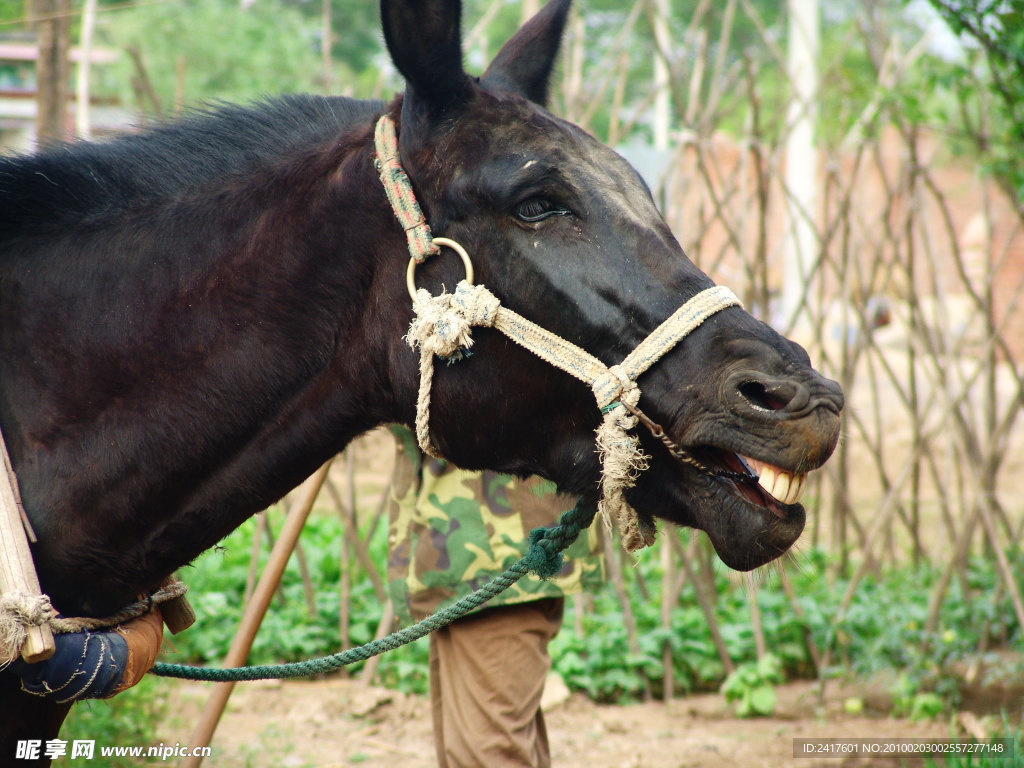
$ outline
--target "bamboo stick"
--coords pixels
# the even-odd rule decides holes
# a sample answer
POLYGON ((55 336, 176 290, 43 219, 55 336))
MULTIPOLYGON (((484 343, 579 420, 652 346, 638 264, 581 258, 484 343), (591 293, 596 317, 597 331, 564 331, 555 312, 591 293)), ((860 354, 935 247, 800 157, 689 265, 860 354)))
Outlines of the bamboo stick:
POLYGON ((264 529, 268 524, 266 510, 256 513, 256 528, 251 543, 250 560, 242 604, 247 605, 251 598, 259 573, 259 563, 261 548, 261 542, 264 535, 264 529))
MULTIPOLYGON (((223 665, 228 668, 244 665, 255 637, 283 574, 302 529, 311 511, 328 472, 332 461, 328 461, 304 483, 302 501, 290 511, 278 536, 269 559, 243 615, 223 665)), ((208 746, 236 683, 216 683, 191 737, 190 744, 195 747, 208 746)), ((202 757, 185 757, 179 764, 179 768, 197 768, 202 762, 202 757)))
POLYGON ((735 670, 735 665, 728 652, 721 634, 714 608, 714 602, 706 593, 706 587, 702 582, 701 577, 695 573, 688 554, 677 538, 673 537, 671 541, 681 565, 694 589, 699 604, 705 617, 714 644, 727 674, 735 670))
MULTIPOLYGON (((393 603, 389 599, 385 604, 384 610, 376 632, 374 638, 375 641, 380 640, 392 631, 395 617, 395 612, 393 603)), ((366 687, 371 685, 376 674, 382 655, 378 654, 368 659, 364 667, 360 676, 360 684, 366 687)))
MULTIPOLYGON (((667 638, 671 630, 671 613, 674 602, 673 577, 674 565, 671 545, 664 540, 677 535, 674 530, 663 533, 661 545, 662 579, 661 612, 661 623, 667 638)), ((662 651, 663 677, 663 701, 667 704, 672 701, 674 690, 674 668, 672 648, 671 643, 666 639, 663 644, 662 651)))
MULTIPOLYGON (((376 597, 379 601, 384 602, 387 598, 387 590, 369 552, 367 542, 372 538, 373 530, 373 524, 369 529, 364 540, 359 534, 357 521, 353 510, 342 499, 340 493, 329 478, 325 487, 335 504, 344 525, 345 536, 355 555, 358 562, 366 572, 372 583, 376 597)), ((385 487, 377 514, 387 502, 389 487, 385 487)))
MULTIPOLYGON (((601 535, 605 553, 608 575, 619 601, 627 634, 627 641, 630 654, 636 656, 640 655, 636 623, 628 593, 625 588, 622 569, 618 559, 616 550, 621 550, 610 535, 601 535)), ((648 701, 652 698, 649 681, 641 669, 640 674, 643 685, 643 700, 648 701)))

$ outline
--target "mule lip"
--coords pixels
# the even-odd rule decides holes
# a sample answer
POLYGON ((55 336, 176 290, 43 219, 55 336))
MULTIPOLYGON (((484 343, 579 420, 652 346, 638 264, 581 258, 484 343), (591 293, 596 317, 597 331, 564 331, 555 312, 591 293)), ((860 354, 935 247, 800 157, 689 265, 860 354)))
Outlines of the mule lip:
POLYGON ((700 477, 711 492, 694 510, 697 526, 706 532, 720 558, 728 567, 740 571, 747 571, 761 566, 784 554, 801 536, 807 515, 802 504, 781 502, 762 486, 757 472, 764 473, 766 468, 779 469, 770 464, 729 449, 705 445, 691 450, 703 459, 712 459, 712 463, 726 470, 726 474, 715 474, 677 460, 677 466, 688 474, 700 477))
POLYGON ((714 511, 705 511, 712 518, 701 521, 719 557, 726 566, 738 571, 749 571, 767 564, 789 551, 803 533, 806 520, 806 512, 802 504, 782 504, 774 500, 768 505, 753 502, 730 480, 713 478, 714 495, 708 504, 718 506, 714 511))

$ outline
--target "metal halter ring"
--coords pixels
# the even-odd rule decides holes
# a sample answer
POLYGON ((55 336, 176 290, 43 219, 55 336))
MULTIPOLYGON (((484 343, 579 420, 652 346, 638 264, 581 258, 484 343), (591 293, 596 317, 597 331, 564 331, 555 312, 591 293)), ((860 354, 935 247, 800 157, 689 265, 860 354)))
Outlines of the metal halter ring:
MULTIPOLYGON (((440 246, 446 246, 456 251, 462 260, 466 273, 465 281, 472 286, 474 275, 473 267, 469 256, 466 250, 457 242, 448 238, 442 237, 434 237, 432 242, 440 246)), ((406 280, 407 278, 407 288, 410 296, 415 303, 416 298, 415 271, 417 264, 415 259, 410 258, 407 269, 406 280)))

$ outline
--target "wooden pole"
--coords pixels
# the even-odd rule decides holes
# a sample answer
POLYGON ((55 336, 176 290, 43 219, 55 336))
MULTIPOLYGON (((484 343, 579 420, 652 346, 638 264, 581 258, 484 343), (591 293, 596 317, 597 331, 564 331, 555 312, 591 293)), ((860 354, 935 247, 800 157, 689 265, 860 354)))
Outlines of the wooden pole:
MULTIPOLYGON (((623 571, 619 558, 621 549, 616 546, 611 536, 602 536, 602 543, 604 547, 608 576, 612 583, 620 603, 624 624, 627 634, 627 640, 629 652, 637 657, 640 653, 636 623, 629 598, 624 583, 623 571)), ((650 683, 646 675, 641 670, 641 678, 643 686, 643 700, 649 702, 652 698, 650 683)))
POLYGON ((70 45, 67 0, 34 0, 34 14, 37 19, 38 52, 36 65, 37 87, 37 115, 36 122, 37 142, 41 144, 63 141, 67 133, 67 116, 66 112, 69 93, 68 84, 70 71, 68 54, 70 45))
MULTIPOLYGON (((394 605, 389 599, 385 604, 384 610, 375 635, 374 640, 379 641, 394 630, 394 622, 395 616, 394 605)), ((368 687, 372 685, 375 676, 382 656, 379 654, 368 659, 362 671, 360 678, 360 684, 364 687, 368 687)))
MULTIPOLYGON (((674 563, 671 544, 664 540, 670 536, 676 536, 676 531, 662 532, 661 551, 662 579, 661 610, 661 623, 667 637, 671 631, 671 617, 674 600, 673 584, 674 580, 674 563)), ((674 690, 674 662, 671 643, 667 638, 663 644, 662 653, 663 675, 663 701, 667 704, 672 701, 674 690)))
MULTIPOLYGON (((329 460, 303 484, 303 497, 289 514, 279 534, 265 568, 253 593, 252 599, 247 605, 223 665, 228 668, 242 666, 246 661, 255 637, 279 583, 292 552, 327 475, 331 462, 329 460)), ((192 747, 208 746, 234 687, 235 683, 216 683, 189 742, 192 747)), ((202 757, 185 757, 179 764, 179 768, 198 768, 202 762, 202 757)))
MULTIPOLYGON (((26 529, 28 522, 23 510, 16 477, 3 438, 0 434, 0 455, 2 455, 3 471, 0 475, 0 594, 19 592, 34 596, 41 594, 40 586, 33 562, 26 529)), ((54 638, 48 625, 27 628, 27 635, 21 650, 21 656, 27 663, 35 663, 51 657, 55 650, 54 638)))

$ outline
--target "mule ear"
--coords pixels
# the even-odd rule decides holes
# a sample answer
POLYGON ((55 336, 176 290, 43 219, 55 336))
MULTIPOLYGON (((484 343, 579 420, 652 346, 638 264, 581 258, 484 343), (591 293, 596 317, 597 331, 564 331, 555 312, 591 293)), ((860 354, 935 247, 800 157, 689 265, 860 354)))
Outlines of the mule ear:
POLYGON ((381 0, 381 18, 386 45, 394 63, 407 82, 407 88, 403 116, 411 110, 413 115, 435 117, 442 115, 467 99, 471 89, 471 80, 463 69, 461 43, 461 0, 381 0))
POLYGON ((485 84, 513 92, 543 106, 547 103, 550 78, 559 50, 570 7, 572 0, 553 0, 523 26, 501 49, 482 78, 485 84))

